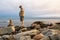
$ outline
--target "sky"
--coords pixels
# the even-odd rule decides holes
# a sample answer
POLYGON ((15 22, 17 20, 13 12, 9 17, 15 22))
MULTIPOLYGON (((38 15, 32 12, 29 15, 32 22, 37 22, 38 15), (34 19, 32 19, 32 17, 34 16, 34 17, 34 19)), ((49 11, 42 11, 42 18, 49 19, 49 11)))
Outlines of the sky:
POLYGON ((12 15, 19 16, 19 10, 20 12, 19 5, 22 5, 25 11, 25 16, 28 17, 60 17, 60 0, 0 0, 0 16, 8 15, 12 15))

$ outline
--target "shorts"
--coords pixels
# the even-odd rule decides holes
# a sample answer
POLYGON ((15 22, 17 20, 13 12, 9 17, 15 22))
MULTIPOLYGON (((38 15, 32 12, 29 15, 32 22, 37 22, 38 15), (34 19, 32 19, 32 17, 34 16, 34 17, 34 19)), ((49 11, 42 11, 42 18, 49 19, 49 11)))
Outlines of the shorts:
POLYGON ((23 21, 24 20, 24 16, 20 16, 20 21, 23 21))

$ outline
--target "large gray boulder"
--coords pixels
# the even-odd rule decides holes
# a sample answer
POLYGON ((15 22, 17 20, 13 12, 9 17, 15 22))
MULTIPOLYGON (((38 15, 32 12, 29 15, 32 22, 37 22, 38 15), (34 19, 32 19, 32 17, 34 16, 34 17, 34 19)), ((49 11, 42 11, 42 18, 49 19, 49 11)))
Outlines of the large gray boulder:
POLYGON ((55 34, 50 36, 46 36, 43 38, 39 40, 60 40, 60 35, 59 34, 55 34))
POLYGON ((19 33, 15 35, 14 36, 15 39, 18 40, 25 40, 23 39, 30 40, 31 39, 32 40, 30 36, 32 35, 36 35, 40 32, 38 30, 34 29, 34 30, 23 32, 19 33))
POLYGON ((48 36, 56 34, 60 34, 60 30, 54 29, 48 29, 46 30, 41 32, 43 35, 48 36))
POLYGON ((60 30, 53 29, 49 29, 42 32, 42 33, 44 36, 45 37, 40 40, 60 40, 60 30))

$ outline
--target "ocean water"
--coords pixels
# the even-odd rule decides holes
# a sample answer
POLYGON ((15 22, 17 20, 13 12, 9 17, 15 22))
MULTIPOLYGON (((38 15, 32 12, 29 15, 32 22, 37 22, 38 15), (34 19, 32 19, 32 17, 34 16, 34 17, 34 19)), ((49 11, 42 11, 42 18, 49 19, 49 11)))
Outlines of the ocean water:
MULTIPOLYGON (((10 17, 11 16, 8 16, 4 17, 0 17, 0 27, 7 27, 8 23, 9 23, 9 19, 12 19, 15 26, 21 26, 20 18, 18 16, 10 17)), ((24 21, 25 26, 27 26, 27 27, 31 25, 33 22, 38 21, 42 21, 46 23, 52 23, 50 22, 55 23, 56 22, 60 22, 60 19, 56 19, 52 18, 54 19, 50 18, 51 19, 47 18, 46 19, 44 18, 25 18, 24 21)))

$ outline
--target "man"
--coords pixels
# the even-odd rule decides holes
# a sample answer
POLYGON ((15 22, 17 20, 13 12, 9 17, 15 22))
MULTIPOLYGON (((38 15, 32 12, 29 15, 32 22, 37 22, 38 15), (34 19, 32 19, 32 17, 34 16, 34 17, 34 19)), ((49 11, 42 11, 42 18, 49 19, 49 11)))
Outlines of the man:
POLYGON ((20 15, 21 26, 24 27, 24 10, 21 5, 20 7, 19 5, 20 10, 19 17, 20 15))

